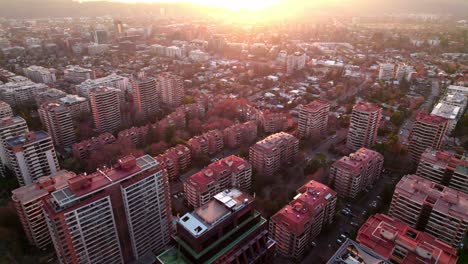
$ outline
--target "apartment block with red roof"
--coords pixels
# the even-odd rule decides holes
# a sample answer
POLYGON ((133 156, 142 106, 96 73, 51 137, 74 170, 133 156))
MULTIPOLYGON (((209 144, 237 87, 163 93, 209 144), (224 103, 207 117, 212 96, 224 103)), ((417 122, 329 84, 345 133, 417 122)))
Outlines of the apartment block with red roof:
POLYGON ((313 137, 315 138, 326 135, 327 132, 328 120, 330 109, 330 103, 322 100, 315 100, 310 103, 302 107, 299 114, 298 126, 299 138, 308 138, 313 137))
POLYGON ((191 155, 191 151, 186 145, 179 144, 167 150, 162 154, 154 158, 161 163, 161 166, 166 169, 170 181, 176 180, 181 173, 189 168, 192 160, 191 155))
POLYGON ((355 198, 359 192, 363 191, 367 187, 373 185, 378 178, 380 177, 383 165, 384 158, 380 153, 366 148, 360 148, 358 151, 342 158, 333 163, 330 169, 330 181, 334 181, 334 187, 340 197, 344 197, 355 198))
POLYGON ((430 149, 427 149, 421 156, 416 173, 419 176, 432 181, 449 187, 462 192, 468 193, 468 160, 464 157, 458 157, 454 154, 449 152, 430 149))
POLYGON ((270 110, 266 110, 262 112, 261 111, 259 118, 260 124, 261 124, 263 128, 265 133, 275 133, 287 130, 292 124, 292 120, 291 116, 287 113, 281 112, 271 112, 270 110))
POLYGON ((219 130, 211 130, 199 136, 192 137, 188 142, 188 144, 194 156, 208 155, 210 156, 215 154, 221 151, 224 147, 224 143, 223 132, 219 130))
POLYGON ((249 160, 253 167, 261 174, 270 176, 279 170, 281 165, 292 162, 299 152, 299 140, 295 137, 285 132, 281 132, 269 136, 250 147, 249 154, 249 160))
POLYGON ((298 189, 298 193, 292 201, 271 217, 270 222, 269 230, 271 238, 277 243, 277 252, 296 261, 300 261, 314 238, 319 234, 324 226, 330 224, 333 220, 337 199, 337 193, 327 186, 315 181, 311 181, 298 189))
POLYGON ((82 160, 88 158, 92 151, 101 148, 105 145, 109 144, 113 144, 116 140, 116 138, 109 132, 104 132, 106 133, 102 133, 96 137, 92 137, 91 139, 84 140, 74 144, 72 146, 73 157, 82 160))
POLYGON ((427 148, 440 149, 441 146, 445 137, 448 125, 448 121, 446 118, 425 113, 418 113, 416 120, 413 125, 409 138, 409 148, 408 146, 409 157, 413 162, 417 163, 420 159, 423 153, 427 148))
POLYGON ((353 151, 355 151, 363 147, 369 148, 373 146, 377 138, 377 132, 379 127, 382 114, 382 109, 376 105, 368 102, 359 102, 353 106, 347 138, 347 147, 353 151))
POLYGON ((184 190, 188 204, 196 208, 208 203, 214 195, 226 189, 233 187, 238 188, 245 192, 249 192, 251 188, 252 166, 242 158, 233 155, 212 163, 202 170, 189 177, 184 183, 184 190))
POLYGON ((128 129, 123 130, 119 132, 117 138, 119 142, 124 142, 128 144, 130 144, 134 146, 142 145, 145 143, 149 128, 148 124, 147 126, 136 127, 132 127, 128 129))
POLYGON ((389 212, 390 216, 401 221, 418 230, 421 230, 455 247, 459 247, 468 231, 468 194, 441 185, 415 175, 405 175, 397 185, 394 192, 389 212))
POLYGON ((223 130, 224 140, 225 145, 230 148, 236 148, 244 144, 248 144, 253 142, 257 136, 257 126, 254 122, 251 121, 240 124, 238 124, 228 127, 223 130))
POLYGON ((419 264, 423 263, 434 264, 456 264, 458 259, 457 253, 456 249, 432 236, 423 232, 414 229, 404 223, 397 220, 389 216, 381 214, 377 214, 370 217, 359 229, 356 241, 372 250, 381 256, 387 259, 393 263, 404 264, 419 264))

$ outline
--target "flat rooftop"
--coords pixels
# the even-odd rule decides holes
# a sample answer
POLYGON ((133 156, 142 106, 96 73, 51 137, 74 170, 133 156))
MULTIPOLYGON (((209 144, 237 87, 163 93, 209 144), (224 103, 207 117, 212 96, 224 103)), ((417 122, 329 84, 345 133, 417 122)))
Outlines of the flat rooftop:
POLYGON ((253 198, 247 194, 237 189, 229 189, 215 195, 213 200, 202 206, 196 209, 191 213, 187 213, 179 218, 178 223, 189 232, 192 236, 199 237, 231 215, 235 212, 240 210, 253 201, 253 198))
POLYGON ((347 238, 346 240, 335 253, 326 264, 390 264, 390 262, 386 259, 367 247, 347 238))
POLYGON ((443 103, 438 103, 433 109, 431 113, 433 115, 441 116, 450 120, 456 120, 459 115, 461 110, 459 106, 455 106, 443 103))
POLYGON ((51 138, 47 132, 43 131, 32 131, 22 135, 8 139, 5 142, 6 146, 13 147, 21 146, 47 138, 51 138))

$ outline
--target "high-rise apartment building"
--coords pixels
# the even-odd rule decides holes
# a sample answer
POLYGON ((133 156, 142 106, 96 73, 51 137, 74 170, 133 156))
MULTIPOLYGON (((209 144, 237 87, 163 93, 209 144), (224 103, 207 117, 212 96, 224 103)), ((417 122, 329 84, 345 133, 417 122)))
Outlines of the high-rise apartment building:
POLYGON ((397 185, 394 192, 392 201, 389 212, 390 216, 403 222, 414 228, 425 232, 455 247, 459 247, 468 231, 468 194, 443 186, 420 177, 416 175, 408 175, 403 177, 397 185))
POLYGON ((401 264, 417 264, 421 263, 442 264, 456 264, 458 259, 457 252, 453 247, 423 232, 418 231, 399 221, 386 215, 381 214, 377 214, 370 217, 359 229, 356 241, 361 244, 372 250, 392 263, 401 264))
POLYGON ((11 107, 8 103, 1 101, 0 102, 0 118, 11 117, 13 116, 13 112, 11 107))
POLYGON ((72 118, 77 118, 81 115, 85 113, 89 113, 90 112, 90 108, 89 103, 87 98, 81 97, 77 95, 73 95, 69 94, 64 97, 61 98, 57 101, 59 102, 69 109, 71 114, 72 118))
POLYGON ((89 94, 93 89, 98 88, 103 86, 107 87, 111 87, 119 90, 122 92, 129 89, 129 78, 121 76, 114 73, 107 76, 101 78, 93 79, 88 79, 76 86, 76 90, 79 95, 89 98, 89 94))
POLYGON ((310 103, 302 107, 299 114, 298 127, 299 137, 304 138, 309 138, 311 137, 316 138, 320 138, 321 136, 325 136, 327 132, 328 120, 330 109, 330 105, 328 102, 321 100, 315 100, 310 103))
POLYGON ((38 66, 32 65, 34 66, 30 66, 27 68, 23 69, 23 71, 26 77, 37 83, 51 84, 55 82, 56 81, 56 77, 54 72, 49 69, 43 68, 45 67, 38 66))
POLYGON ((67 187, 53 192, 44 201, 44 210, 47 222, 57 256, 60 263, 127 263, 149 259, 162 252, 169 242, 171 233, 171 209, 167 176, 164 171, 152 157, 147 155, 137 158, 129 156, 120 159, 117 165, 110 168, 99 169, 90 175, 83 174, 69 179, 67 187))
POLYGON ((299 52, 296 52, 286 57, 286 72, 287 74, 291 74, 295 72, 295 71, 299 71, 305 68, 307 61, 307 54, 299 52))
POLYGON ((188 204, 196 208, 208 203, 216 194, 226 189, 234 187, 246 192, 249 192, 251 188, 252 166, 245 160, 236 156, 230 156, 212 163, 202 170, 189 177, 184 183, 184 191, 188 204))
POLYGON ((29 243, 41 249, 44 249, 52 243, 49 232, 42 209, 43 203, 43 199, 49 194, 57 190, 65 188, 68 184, 68 180, 76 175, 72 172, 62 170, 49 176, 45 176, 38 179, 36 183, 29 184, 25 186, 16 189, 12 191, 12 200, 29 243))
POLYGON ((188 142, 188 144, 194 156, 207 155, 211 156, 219 152, 223 149, 224 145, 224 141, 223 132, 217 130, 211 130, 199 136, 192 137, 188 142))
POLYGON ((335 211, 337 196, 335 191, 325 185, 315 181, 310 181, 298 190, 298 195, 287 205, 271 217, 269 227, 270 236, 276 243, 277 252, 286 257, 291 258, 296 261, 300 261, 313 240, 321 232, 322 228, 332 222, 335 211))
POLYGON ((414 68, 410 65, 408 65, 403 63, 399 63, 401 64, 398 64, 397 69, 396 67, 395 78, 396 80, 401 81, 404 79, 407 81, 410 81, 412 77, 413 73, 415 73, 415 72, 414 68))
POLYGON ((378 76, 379 80, 390 80, 394 78, 394 68, 395 68, 394 64, 386 63, 382 63, 384 64, 380 64, 379 74, 378 76))
POLYGON ((88 158, 94 150, 100 149, 101 148, 106 145, 115 143, 116 139, 110 132, 105 132, 100 134, 96 137, 92 137, 91 139, 87 139, 79 142, 72 145, 72 150, 74 158, 82 160, 88 158))
POLYGON ((378 178, 380 177, 384 159, 380 153, 366 148, 362 148, 357 151, 334 162, 330 169, 330 181, 334 183, 335 189, 340 197, 354 198, 367 187, 373 185, 378 178))
POLYGON ((162 73, 156 77, 157 82, 157 86, 159 93, 161 103, 170 108, 175 108, 181 105, 184 94, 184 90, 183 83, 182 79, 178 76, 167 73, 162 73))
POLYGON ((5 166, 9 166, 9 161, 8 156, 6 152, 6 140, 23 134, 29 131, 27 124, 25 120, 19 116, 15 116, 13 117, 6 117, 0 119, 0 155, 2 166, 2 173, 5 166))
POLYGON ((120 93, 120 91, 114 88, 108 87, 99 87, 91 90, 89 94, 90 101, 93 118, 96 129, 100 132, 113 132, 117 130, 121 125, 120 93))
POLYGON ((448 119, 438 116, 436 116, 421 112, 417 115, 416 120, 413 125, 413 127, 409 137, 409 145, 408 149, 409 153, 409 157, 414 163, 418 162, 421 157, 422 153, 428 148, 439 149, 441 146, 445 137, 446 132, 448 124, 448 119))
POLYGON ((93 70, 80 67, 81 66, 73 65, 68 65, 64 71, 64 79, 70 82, 75 83, 81 83, 89 79, 95 79, 95 73, 93 70))
POLYGON ((45 103, 41 105, 38 111, 44 126, 45 126, 52 138, 55 146, 61 148, 67 148, 76 142, 76 139, 72 117, 69 109, 63 105, 55 102, 45 103))
POLYGON ((59 165, 51 137, 45 131, 33 131, 25 134, 7 139, 5 142, 6 155, 9 160, 9 165, 21 186, 28 185, 34 182, 41 177, 50 175, 56 173, 59 169, 59 165))
POLYGON ((459 158, 454 154, 449 152, 427 149, 421 156, 416 173, 419 176, 439 184, 444 185, 456 190, 468 193, 468 161, 465 156, 459 158))
POLYGON ((158 263, 167 264, 175 264, 204 263, 208 264, 219 263, 227 264, 246 263, 268 264, 273 262, 275 242, 268 238, 267 222, 253 206, 254 198, 237 189, 227 189, 215 195, 213 199, 203 206, 197 208, 192 212, 185 214, 177 220, 177 234, 173 238, 177 245, 164 252, 157 257, 158 263))
POLYGON ((347 138, 347 147, 353 151, 355 151, 362 147, 370 148, 375 144, 377 137, 377 133, 380 123, 382 108, 378 107, 378 106, 368 102, 359 102, 353 106, 347 138))
POLYGON ((253 167, 261 174, 271 176, 280 169, 281 165, 292 162, 298 153, 299 151, 299 140, 295 137, 285 132, 281 132, 269 136, 250 147, 249 154, 249 160, 253 167))
POLYGON ((66 96, 68 94, 60 90, 53 88, 51 88, 39 93, 35 96, 36 106, 37 104, 38 108, 44 103, 56 101, 56 100, 66 96))
POLYGON ((144 77, 146 78, 135 79, 131 81, 134 102, 137 113, 140 113, 147 117, 156 114, 160 110, 159 99, 159 95, 157 89, 157 83, 154 78, 150 78, 144 77))
POLYGON ((0 84, 0 98, 11 106, 23 105, 33 103, 37 94, 46 90, 48 87, 47 85, 40 83, 35 83, 27 79, 25 80, 8 82, 4 84, 0 84))

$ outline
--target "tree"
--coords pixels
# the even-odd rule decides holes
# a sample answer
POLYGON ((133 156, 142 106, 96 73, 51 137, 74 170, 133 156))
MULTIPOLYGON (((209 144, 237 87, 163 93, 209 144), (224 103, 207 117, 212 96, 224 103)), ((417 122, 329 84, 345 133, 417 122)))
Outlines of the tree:
POLYGON ((404 116, 402 112, 398 110, 394 112, 393 113, 391 117, 391 121, 395 126, 399 127, 403 124, 404 120, 404 116))
POLYGON ((183 104, 190 104, 195 103, 195 100, 193 96, 188 95, 184 97, 182 101, 183 104))

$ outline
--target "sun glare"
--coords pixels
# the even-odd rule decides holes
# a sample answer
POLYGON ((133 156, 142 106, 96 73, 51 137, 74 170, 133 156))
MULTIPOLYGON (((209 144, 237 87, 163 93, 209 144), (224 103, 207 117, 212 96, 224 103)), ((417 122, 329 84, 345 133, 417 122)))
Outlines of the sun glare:
MULTIPOLYGON (((267 8, 279 3, 282 0, 109 0, 115 2, 138 3, 160 3, 169 2, 167 3, 183 2, 211 6, 225 8, 231 10, 240 10, 244 9, 249 10, 259 10, 267 8)), ((81 0, 84 1, 90 1, 88 0, 81 0)))

